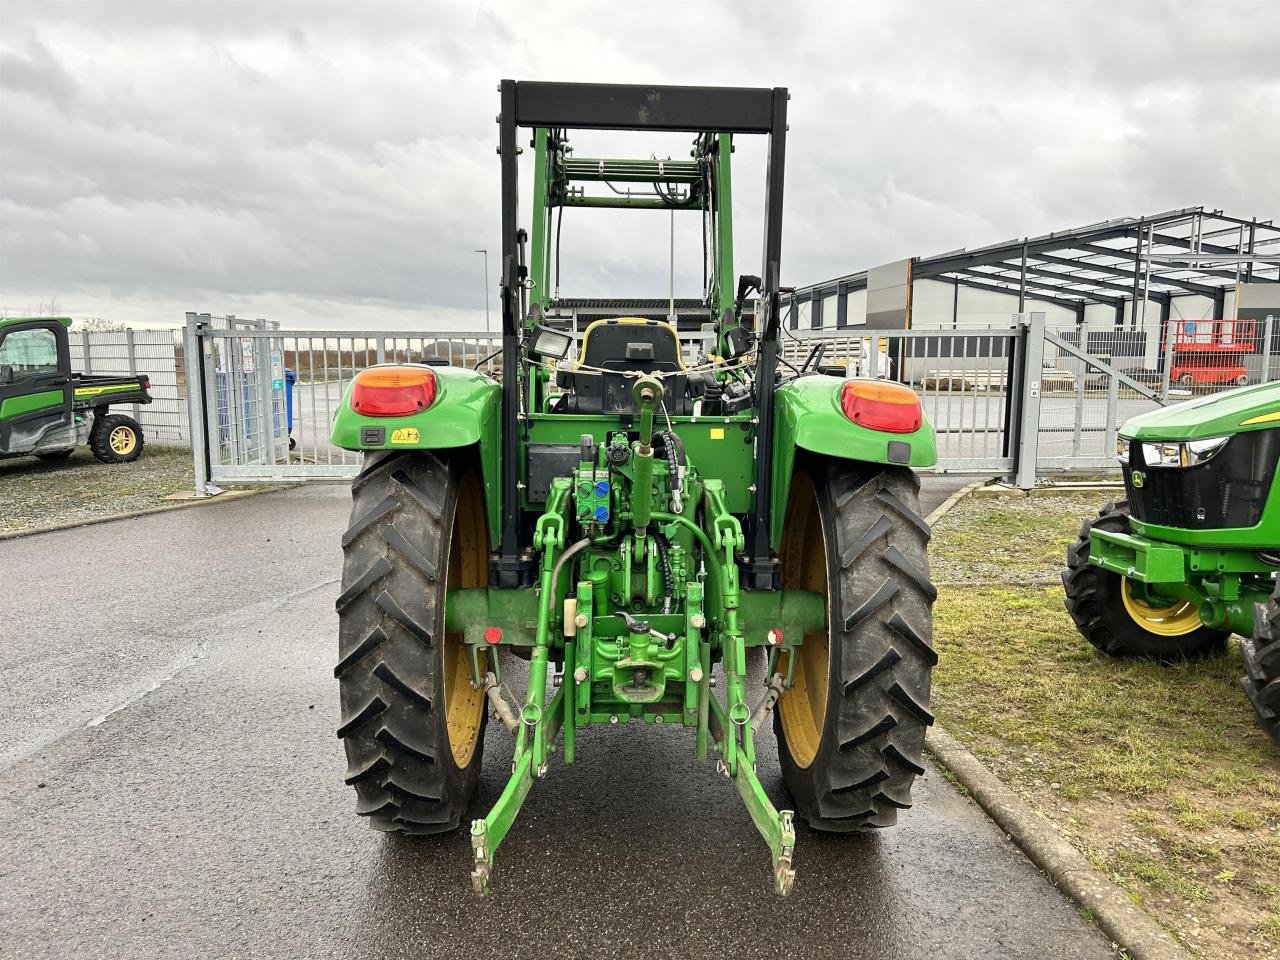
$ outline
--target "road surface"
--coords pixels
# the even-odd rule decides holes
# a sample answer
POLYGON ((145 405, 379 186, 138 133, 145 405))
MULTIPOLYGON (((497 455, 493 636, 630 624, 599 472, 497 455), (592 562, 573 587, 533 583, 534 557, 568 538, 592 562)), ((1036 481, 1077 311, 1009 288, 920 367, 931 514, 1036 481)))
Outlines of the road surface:
MULTIPOLYGON (((781 957, 920 960, 1103 960, 1111 946, 981 813, 931 767, 898 827, 872 836, 833 839, 798 829, 796 893, 784 901, 771 894, 768 854, 730 784, 693 760, 691 734, 664 727, 593 728, 580 735, 574 767, 553 759, 550 777, 538 783, 497 858, 492 897, 480 902, 470 894, 468 837, 413 839, 374 833, 354 813, 337 726, 335 598, 348 497, 340 486, 312 487, 0 543, 0 726, 0 956, 18 958, 218 958, 781 957)), ((479 806, 493 802, 508 773, 512 746, 499 724, 489 725, 479 806)), ((785 800, 771 735, 761 743, 760 776, 777 803, 785 800)), ((929 507, 964 480, 927 478, 929 507)))

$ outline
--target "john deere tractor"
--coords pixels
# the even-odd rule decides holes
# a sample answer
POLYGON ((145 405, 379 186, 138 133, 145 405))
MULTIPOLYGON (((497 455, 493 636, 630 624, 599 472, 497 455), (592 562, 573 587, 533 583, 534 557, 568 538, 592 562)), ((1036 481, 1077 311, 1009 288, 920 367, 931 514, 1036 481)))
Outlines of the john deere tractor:
POLYGON ((782 895, 792 889, 796 814, 818 831, 849 833, 889 826, 910 803, 929 714, 932 587, 914 469, 935 463, 934 434, 913 391, 889 382, 840 379, 779 362, 779 277, 787 94, 786 90, 504 82, 500 86, 502 360, 500 381, 470 370, 429 364, 377 365, 356 375, 332 426, 333 443, 366 454, 354 491, 338 608, 341 727, 357 810, 378 830, 437 835, 462 825, 478 782, 486 720, 497 718, 515 739, 511 775, 493 808, 470 823, 473 889, 488 891, 495 855, 535 781, 553 776, 552 755, 573 764, 580 730, 597 725, 664 725, 674 739, 733 783, 771 853, 773 887, 782 895), (559 248, 554 222, 565 208, 688 212, 705 224, 707 288, 690 329, 705 327, 706 347, 696 353, 669 321, 609 314, 577 333, 557 317, 550 270, 559 248), (731 163, 735 137, 769 138, 761 277, 734 278, 731 163), (687 160, 574 156, 568 136, 580 129, 684 132, 694 135, 687 160), (757 739, 771 712, 792 809, 777 810, 756 776, 757 739), (532 151, 533 203, 527 230, 517 220, 518 132, 532 151), (514 704, 503 678, 512 656, 528 660, 528 683, 514 704), (768 662, 762 684, 748 683, 748 653, 768 662))
POLYGON ((1280 741, 1280 472, 1280 384, 1260 384, 1160 409, 1129 420, 1121 427, 1117 450, 1124 474, 1126 498, 1103 507, 1098 517, 1086 521, 1063 570, 1067 609, 1085 639, 1107 654, 1170 661, 1220 652, 1232 632, 1242 635, 1246 674, 1242 682, 1263 726, 1280 741))

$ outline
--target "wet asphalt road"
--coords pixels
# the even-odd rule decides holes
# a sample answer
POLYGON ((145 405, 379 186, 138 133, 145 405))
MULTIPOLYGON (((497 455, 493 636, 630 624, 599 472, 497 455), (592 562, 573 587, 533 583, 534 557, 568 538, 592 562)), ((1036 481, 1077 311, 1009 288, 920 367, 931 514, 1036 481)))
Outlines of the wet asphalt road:
MULTIPOLYGON (((315 487, 0 543, 0 957, 289 957, 662 957, 1021 958, 1077 960, 1112 957, 1110 946, 978 810, 931 768, 897 828, 868 837, 830 838, 798 828, 796 893, 785 901, 771 894, 768 854, 729 783, 692 759, 692 734, 669 728, 596 728, 579 735, 578 763, 568 768, 555 759, 497 856, 492 897, 479 902, 470 895, 468 838, 412 839, 376 834, 355 816, 336 727, 335 650, 340 535, 348 510, 345 488, 315 487)), ((495 800, 509 768, 511 743, 498 724, 489 725, 479 808, 495 800)), ((785 798, 770 733, 761 745, 760 777, 781 806, 785 798)), ((962 478, 927 480, 927 507, 935 506, 962 478)))

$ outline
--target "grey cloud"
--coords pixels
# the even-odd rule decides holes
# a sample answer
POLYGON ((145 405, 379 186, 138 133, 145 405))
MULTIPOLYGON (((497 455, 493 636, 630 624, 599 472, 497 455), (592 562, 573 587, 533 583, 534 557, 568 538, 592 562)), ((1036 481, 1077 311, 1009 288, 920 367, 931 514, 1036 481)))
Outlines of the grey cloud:
MULTIPOLYGON (((6 1, 0 69, 0 308, 14 310, 52 296, 90 316, 121 310, 134 321, 173 322, 184 309, 291 312, 276 318, 296 324, 344 322, 352 312, 389 323, 484 323, 476 246, 497 250, 496 81, 501 77, 689 83, 787 84, 792 91, 783 272, 801 283, 906 256, 989 242, 1105 218, 1201 203, 1264 219, 1280 211, 1280 69, 1272 51, 1280 26, 1279 5, 1138 3, 706 4, 548 5, 532 18, 528 4, 226 3, 29 4, 6 1)), ((565 220, 564 292, 585 295, 666 293, 666 218, 569 212, 565 220)), ((742 141, 738 151, 736 245, 740 271, 758 268, 762 145, 742 141)), ((678 226, 678 290, 693 293, 702 283, 698 231, 692 219, 678 226)), ((681 138, 631 144, 583 136, 584 149, 678 151, 681 138)))

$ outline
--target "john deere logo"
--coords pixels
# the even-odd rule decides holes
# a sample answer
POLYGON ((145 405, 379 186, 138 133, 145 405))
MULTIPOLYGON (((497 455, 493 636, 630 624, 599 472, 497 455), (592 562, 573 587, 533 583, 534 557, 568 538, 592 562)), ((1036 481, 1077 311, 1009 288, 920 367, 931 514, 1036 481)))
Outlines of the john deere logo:
POLYGON ((1142 488, 1145 483, 1145 475, 1140 471, 1134 471, 1131 477, 1133 488, 1142 488))
POLYGON ((390 438, 390 444, 411 444, 418 443, 420 439, 419 429, 412 427, 406 427, 393 430, 390 438))

